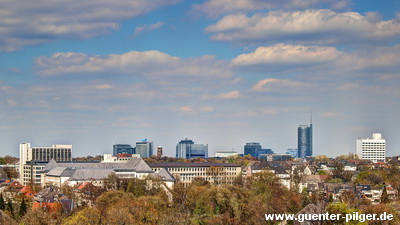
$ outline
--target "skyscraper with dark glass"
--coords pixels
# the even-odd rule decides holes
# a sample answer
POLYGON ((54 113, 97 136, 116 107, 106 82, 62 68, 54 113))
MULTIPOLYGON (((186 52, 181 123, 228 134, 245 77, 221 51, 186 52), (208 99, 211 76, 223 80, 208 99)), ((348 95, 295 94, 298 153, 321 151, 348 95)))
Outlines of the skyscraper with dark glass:
POLYGON ((301 158, 305 158, 313 155, 313 140, 312 136, 313 136, 312 128, 312 124, 308 125, 300 125, 298 128, 298 157, 301 158))
POLYGON ((135 150, 131 145, 127 144, 117 144, 113 145, 113 155, 122 154, 135 154, 135 150))

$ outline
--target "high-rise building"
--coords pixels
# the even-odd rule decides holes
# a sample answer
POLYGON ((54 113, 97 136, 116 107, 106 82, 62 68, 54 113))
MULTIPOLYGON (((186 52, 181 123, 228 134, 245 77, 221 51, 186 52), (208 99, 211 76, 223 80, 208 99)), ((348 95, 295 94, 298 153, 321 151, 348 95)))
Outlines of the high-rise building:
POLYGON ((208 144, 195 144, 193 141, 186 138, 185 140, 182 140, 177 144, 176 149, 176 157, 179 158, 194 158, 199 157, 204 158, 208 158, 208 144))
POLYGON ((160 158, 161 158, 163 154, 163 150, 162 146, 158 146, 157 149, 157 157, 160 158))
POLYGON ((252 142, 248 143, 246 143, 244 147, 244 155, 248 155, 249 154, 254 157, 258 157, 258 152, 262 149, 262 145, 261 147, 260 143, 252 142))
POLYGON ((312 124, 308 125, 300 125, 298 128, 298 157, 301 158, 305 158, 313 155, 313 139, 312 124))
POLYGON ((113 145, 113 155, 115 156, 119 154, 135 154, 135 147, 134 149, 131 145, 127 144, 117 144, 113 145))
POLYGON ((356 146, 357 154, 360 159, 365 159, 370 160, 374 162, 383 162, 385 161, 386 153, 386 142, 384 138, 383 140, 381 133, 373 133, 372 135, 372 139, 366 138, 368 139, 358 138, 356 141, 356 146))
POLYGON ((136 142, 136 154, 139 154, 141 158, 149 157, 153 155, 153 142, 151 142, 146 139, 141 139, 141 141, 140 142, 136 142))
POLYGON ((29 143, 21 143, 20 146, 20 180, 21 184, 26 185, 30 183, 40 183, 40 173, 39 173, 46 163, 53 159, 56 161, 72 161, 72 145, 52 145, 52 147, 31 147, 29 143))

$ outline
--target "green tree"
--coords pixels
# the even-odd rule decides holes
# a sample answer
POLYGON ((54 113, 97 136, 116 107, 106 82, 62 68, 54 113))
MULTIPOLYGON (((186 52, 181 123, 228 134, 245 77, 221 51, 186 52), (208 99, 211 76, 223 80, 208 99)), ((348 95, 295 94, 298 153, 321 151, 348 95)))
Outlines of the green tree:
POLYGON ((2 192, 1 194, 0 192, 0 210, 5 210, 5 202, 3 196, 2 192))
POLYGON ((390 199, 386 189, 386 186, 384 186, 383 189, 381 196, 380 202, 383 203, 389 203, 390 201, 390 199))
POLYGON ((20 207, 18 215, 21 217, 22 217, 26 214, 27 210, 27 206, 25 202, 25 200, 23 197, 20 205, 20 207))
POLYGON ((6 210, 10 212, 13 217, 14 215, 14 211, 13 206, 11 200, 8 200, 8 201, 7 205, 6 210))

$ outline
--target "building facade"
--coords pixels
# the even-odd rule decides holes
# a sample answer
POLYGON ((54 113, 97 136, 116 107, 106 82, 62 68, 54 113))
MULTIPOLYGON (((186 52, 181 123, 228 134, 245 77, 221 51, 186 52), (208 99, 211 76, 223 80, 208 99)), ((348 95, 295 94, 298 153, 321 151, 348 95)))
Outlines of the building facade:
POLYGON ((239 176, 241 172, 241 168, 239 165, 228 163, 193 163, 173 162, 167 163, 149 163, 149 165, 153 171, 157 172, 163 169, 165 169, 178 181, 182 182, 187 187, 195 178, 204 180, 214 184, 220 185, 225 184, 233 184, 235 180, 239 176))
POLYGON ((135 154, 135 147, 134 149, 131 145, 127 144, 116 144, 114 145, 113 146, 113 155, 124 154, 135 154))
POLYGON ((301 158, 305 158, 313 155, 313 137, 312 124, 308 125, 300 125, 298 128, 298 157, 301 158))
POLYGON ((139 154, 141 158, 144 158, 149 157, 153 155, 153 142, 151 142, 146 139, 142 139, 140 142, 136 142, 136 154, 139 154))
POLYGON ((244 155, 248 155, 249 154, 254 157, 259 158, 261 154, 274 154, 274 152, 270 149, 262 149, 262 145, 261 147, 260 143, 254 142, 249 142, 251 143, 246 143, 244 146, 244 155))
POLYGON ((176 149, 176 157, 179 158, 195 158, 199 157, 204 158, 208 158, 208 144, 195 144, 193 141, 186 138, 185 140, 182 140, 177 144, 176 149))
POLYGON ((160 158, 163 156, 163 147, 162 146, 158 146, 157 149, 157 157, 160 158))
POLYGON ((61 161, 72 161, 72 145, 52 145, 52 147, 31 147, 29 143, 21 143, 20 146, 20 167, 19 171, 20 179, 21 184, 26 185, 30 183, 34 183, 38 180, 40 180, 35 172, 37 170, 39 170, 41 166, 38 164, 49 162, 50 160, 61 161))
POLYGON ((372 139, 366 138, 368 139, 358 138, 356 141, 356 148, 357 154, 360 159, 364 159, 373 161, 374 162, 385 162, 386 152, 386 140, 382 138, 382 137, 381 133, 373 133, 372 135, 372 139))
POLYGON ((289 148, 288 150, 287 148, 286 154, 290 154, 293 158, 298 158, 298 149, 293 148, 289 148))

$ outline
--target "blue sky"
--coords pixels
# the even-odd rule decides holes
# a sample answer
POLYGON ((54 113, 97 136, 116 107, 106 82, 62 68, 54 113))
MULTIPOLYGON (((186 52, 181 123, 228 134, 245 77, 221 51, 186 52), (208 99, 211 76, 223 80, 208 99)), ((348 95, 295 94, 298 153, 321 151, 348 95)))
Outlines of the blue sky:
POLYGON ((0 0, 0 143, 1 155, 18 155, 18 145, 23 142, 29 142, 34 146, 49 146, 53 144, 73 144, 74 156, 110 153, 115 142, 132 144, 144 137, 163 147, 166 155, 174 156, 176 143, 185 138, 193 139, 197 143, 208 143, 210 156, 216 151, 233 149, 242 153, 245 142, 259 142, 265 147, 280 153, 297 146, 297 127, 301 124, 309 124, 312 111, 314 130, 314 154, 333 156, 355 152, 356 137, 370 137, 373 132, 380 132, 387 141, 388 155, 398 155, 400 148, 399 129, 400 95, 400 1, 354 0, 281 0, 217 0, 193 1, 171 0, 131 0, 109 1, 104 0, 66 1, 38 0, 31 2, 0 0))

